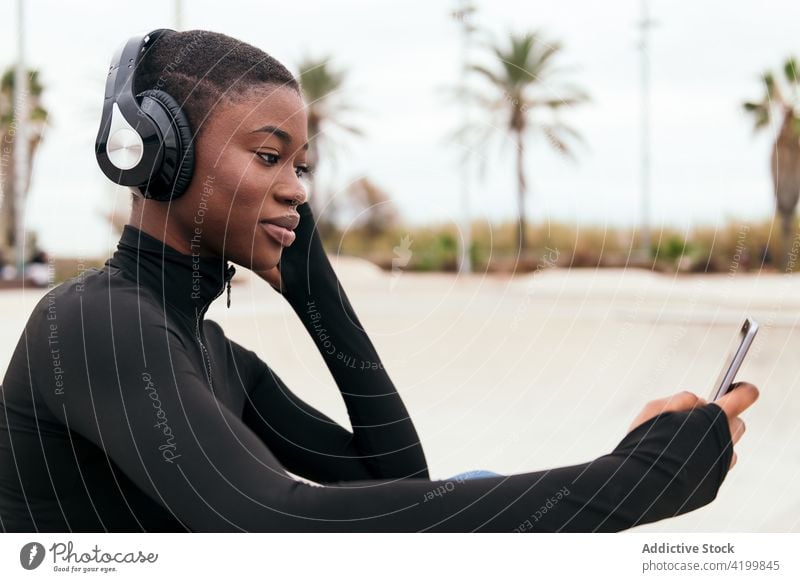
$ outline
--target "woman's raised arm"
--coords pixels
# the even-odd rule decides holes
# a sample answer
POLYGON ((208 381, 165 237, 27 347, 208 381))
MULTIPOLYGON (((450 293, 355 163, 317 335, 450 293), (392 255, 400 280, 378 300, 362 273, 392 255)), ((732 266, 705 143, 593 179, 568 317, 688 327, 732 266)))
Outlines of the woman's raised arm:
POLYGON ((359 320, 322 246, 311 207, 305 203, 298 206, 300 218, 294 243, 283 250, 279 265, 281 284, 280 291, 292 307, 316 345, 342 394, 353 429, 353 444, 374 478, 429 478, 427 463, 420 440, 408 411, 366 331, 359 320))

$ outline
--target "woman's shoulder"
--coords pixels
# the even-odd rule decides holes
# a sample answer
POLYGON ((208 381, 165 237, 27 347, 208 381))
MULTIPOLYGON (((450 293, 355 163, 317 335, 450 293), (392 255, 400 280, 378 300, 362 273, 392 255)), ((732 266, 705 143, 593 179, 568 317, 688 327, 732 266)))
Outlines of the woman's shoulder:
POLYGON ((67 322, 78 318, 82 321, 94 321, 107 319, 111 317, 125 319, 129 317, 141 318, 155 316, 159 314, 163 317, 163 310, 150 290, 123 276, 120 270, 113 267, 104 266, 101 268, 91 267, 51 288, 42 296, 33 308, 30 319, 37 323, 43 321, 55 323, 59 320, 67 322))

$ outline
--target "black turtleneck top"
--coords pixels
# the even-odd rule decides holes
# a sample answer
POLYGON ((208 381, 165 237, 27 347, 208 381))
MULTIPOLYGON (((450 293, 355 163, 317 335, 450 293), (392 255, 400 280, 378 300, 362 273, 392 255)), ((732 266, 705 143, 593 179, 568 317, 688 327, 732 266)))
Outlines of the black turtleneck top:
POLYGON ((280 266, 284 296, 313 338, 344 399, 352 427, 349 431, 295 396, 268 365, 253 352, 227 338, 219 324, 204 317, 208 307, 224 290, 235 270, 222 258, 182 253, 128 224, 114 253, 101 269, 92 269, 49 290, 36 305, 22 333, 3 381, 0 408, 0 528, 4 531, 53 532, 90 531, 615 531, 695 510, 713 500, 728 471, 733 450, 726 415, 714 402, 685 412, 659 414, 627 434, 614 450, 586 463, 542 471, 469 480, 431 481, 422 448, 410 417, 324 253, 308 204, 303 204, 295 244, 283 250, 280 266))

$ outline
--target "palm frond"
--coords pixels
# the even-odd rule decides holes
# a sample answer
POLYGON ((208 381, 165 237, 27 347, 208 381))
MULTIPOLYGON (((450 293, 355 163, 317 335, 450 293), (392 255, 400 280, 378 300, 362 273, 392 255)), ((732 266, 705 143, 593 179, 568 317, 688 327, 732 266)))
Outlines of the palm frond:
POLYGON ((542 125, 540 130, 544 133, 552 147, 561 154, 569 158, 574 159, 574 155, 568 145, 566 144, 552 127, 548 125, 542 125))
POLYGON ((463 125, 446 134, 443 141, 444 145, 451 146, 455 143, 460 147, 459 164, 464 164, 469 162, 475 155, 479 156, 480 162, 479 166, 481 173, 485 173, 485 167, 489 157, 487 153, 493 140, 492 138, 497 134, 497 125, 490 123, 485 123, 473 122, 467 125, 463 125))
POLYGON ((762 75, 762 82, 764 83, 766 91, 766 96, 769 101, 777 102, 779 104, 784 103, 783 95, 771 71, 768 71, 762 75))
POLYGON ((501 77, 495 72, 490 70, 484 66, 476 64, 468 65, 468 70, 477 73, 487 79, 491 83, 497 87, 502 87, 507 84, 505 79, 501 77))
POLYGON ((754 133, 770 124, 771 117, 769 103, 767 102, 749 102, 749 101, 742 104, 744 110, 753 115, 754 121, 754 133))
POLYGON ((358 108, 344 98, 347 90, 346 82, 347 72, 333 67, 331 56, 320 57, 305 56, 297 65, 298 78, 307 108, 307 114, 311 125, 319 130, 319 134, 310 138, 316 140, 320 158, 335 164, 337 157, 337 152, 341 150, 342 146, 333 142, 328 135, 327 129, 334 127, 354 136, 363 136, 364 132, 353 124, 343 119, 343 114, 354 111, 358 108))
MULTIPOLYGON (((523 132, 532 123, 543 124, 538 121, 534 122, 534 110, 543 109, 555 112, 566 107, 572 107, 590 100, 589 94, 574 85, 554 82, 552 77, 557 70, 557 57, 564 48, 560 42, 545 40, 545 36, 539 29, 531 32, 521 34, 509 33, 504 44, 495 43, 487 48, 494 61, 495 67, 476 63, 469 68, 487 82, 494 94, 489 95, 485 92, 470 96, 483 110, 494 114, 503 112, 504 122, 500 126, 506 129, 515 128, 523 132), (538 93, 545 94, 541 96, 532 96, 538 93)), ((563 152, 569 149, 562 138, 551 141, 555 148, 563 152)), ((549 124, 552 132, 560 125, 557 120, 549 124)), ((466 98, 462 91, 461 98, 466 98)))
POLYGON ((784 65, 784 75, 787 81, 791 84, 796 84, 798 81, 798 67, 796 59, 793 56, 787 59, 784 65))
POLYGON ((343 122, 338 119, 334 118, 330 118, 328 122, 337 127, 350 134, 361 137, 365 137, 365 132, 361 129, 351 124, 343 122))
POLYGON ((561 122, 550 124, 542 124, 541 129, 553 147, 560 153, 572 161, 577 161, 573 148, 568 142, 568 138, 585 146, 585 140, 581 134, 575 129, 561 122))
POLYGON ((589 98, 581 95, 570 95, 572 96, 550 99, 531 99, 527 101, 529 107, 534 106, 534 107, 539 106, 551 109, 557 109, 565 107, 572 107, 589 101, 589 98))

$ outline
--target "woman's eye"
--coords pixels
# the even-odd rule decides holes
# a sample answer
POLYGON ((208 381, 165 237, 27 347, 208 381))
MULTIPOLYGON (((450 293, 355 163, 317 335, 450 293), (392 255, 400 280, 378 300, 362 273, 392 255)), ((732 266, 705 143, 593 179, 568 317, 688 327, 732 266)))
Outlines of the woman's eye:
MULTIPOLYGON (((277 154, 269 153, 258 153, 257 155, 262 158, 266 164, 271 166, 277 164, 281 157, 277 154)), ((306 177, 313 173, 313 168, 306 165, 298 166, 295 168, 295 172, 298 178, 306 177)))
POLYGON ((309 176, 313 173, 313 169, 308 166, 297 166, 295 170, 298 177, 299 178, 307 177, 309 176))
POLYGON ((263 159, 267 164, 272 165, 276 164, 280 158, 277 154, 269 153, 258 153, 257 155, 263 159))

